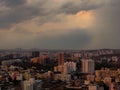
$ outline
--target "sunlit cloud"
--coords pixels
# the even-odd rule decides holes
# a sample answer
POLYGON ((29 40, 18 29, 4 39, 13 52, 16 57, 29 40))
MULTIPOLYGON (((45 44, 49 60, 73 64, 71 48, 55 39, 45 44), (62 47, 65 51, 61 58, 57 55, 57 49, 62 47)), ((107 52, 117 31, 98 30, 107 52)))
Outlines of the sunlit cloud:
POLYGON ((0 13, 1 11, 0 18, 0 41, 1 43, 0 48, 13 48, 18 47, 27 48, 31 48, 35 47, 40 48, 67 48, 67 44, 69 48, 79 48, 83 49, 92 48, 119 48, 118 38, 119 28, 120 30, 119 23, 120 23, 119 16, 120 15, 119 6, 120 1, 118 0, 65 0, 33 0, 35 1, 29 0, 0 0, 0 13), (115 41, 109 40, 107 39, 112 39, 115 41), (23 43, 19 43, 20 40, 23 43), (50 44, 51 41, 54 44, 50 44), (70 38, 71 40, 68 39, 70 38), (66 40, 65 42, 63 41, 66 40))

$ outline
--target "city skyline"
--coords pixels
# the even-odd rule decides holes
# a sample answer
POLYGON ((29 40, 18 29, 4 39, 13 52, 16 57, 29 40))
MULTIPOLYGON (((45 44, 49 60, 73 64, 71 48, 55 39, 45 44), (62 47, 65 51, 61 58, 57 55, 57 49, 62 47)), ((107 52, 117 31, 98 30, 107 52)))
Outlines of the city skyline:
POLYGON ((29 48, 50 49, 74 49, 78 48, 82 50, 85 49, 93 49, 110 48, 119 49, 120 47, 119 36, 120 30, 120 17, 119 19, 120 14, 119 5, 120 1, 118 0, 98 0, 100 1, 94 0, 33 0, 35 1, 29 0, 0 0, 0 13, 1 11, 0 18, 0 49, 4 49, 23 48, 29 48))

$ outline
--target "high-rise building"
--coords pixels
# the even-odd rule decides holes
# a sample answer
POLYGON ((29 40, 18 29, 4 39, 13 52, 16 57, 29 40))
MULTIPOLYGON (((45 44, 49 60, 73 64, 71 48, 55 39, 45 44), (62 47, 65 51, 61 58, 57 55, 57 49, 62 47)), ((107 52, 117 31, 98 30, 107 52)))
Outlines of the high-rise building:
POLYGON ((45 55, 40 55, 40 58, 39 63, 45 65, 43 64, 47 64, 46 63, 47 56, 45 55))
POLYGON ((75 71, 76 71, 76 62, 65 62, 64 65, 64 72, 63 70, 64 74, 66 74, 71 73, 75 71))
POLYGON ((40 53, 39 51, 33 51, 32 53, 32 57, 39 57, 40 53))
POLYGON ((40 80, 36 80, 33 78, 28 79, 30 80, 23 81, 22 86, 23 89, 21 90, 41 90, 42 88, 42 81, 40 80))
POLYGON ((82 62, 82 72, 85 73, 93 73, 95 69, 95 67, 94 60, 88 59, 83 59, 82 62))
POLYGON ((58 56, 58 65, 63 65, 65 60, 64 61, 65 58, 64 53, 59 53, 58 56))
POLYGON ((23 84, 23 90, 33 90, 33 82, 29 81, 24 81, 23 84))

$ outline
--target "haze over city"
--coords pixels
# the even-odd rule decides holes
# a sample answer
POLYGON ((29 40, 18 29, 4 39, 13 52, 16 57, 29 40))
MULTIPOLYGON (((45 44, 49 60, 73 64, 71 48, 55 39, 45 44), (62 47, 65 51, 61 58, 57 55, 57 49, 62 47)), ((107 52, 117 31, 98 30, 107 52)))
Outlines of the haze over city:
POLYGON ((0 90, 120 90, 120 41, 119 37, 120 31, 120 0, 0 0, 0 90))
POLYGON ((8 49, 17 48, 38 48, 43 49, 41 48, 50 49, 73 49, 77 48, 82 49, 86 49, 107 48, 120 48, 119 36, 120 30, 120 24, 119 26, 120 20, 120 9, 119 11, 120 5, 120 0, 0 0, 0 48, 3 49, 10 48, 8 49))

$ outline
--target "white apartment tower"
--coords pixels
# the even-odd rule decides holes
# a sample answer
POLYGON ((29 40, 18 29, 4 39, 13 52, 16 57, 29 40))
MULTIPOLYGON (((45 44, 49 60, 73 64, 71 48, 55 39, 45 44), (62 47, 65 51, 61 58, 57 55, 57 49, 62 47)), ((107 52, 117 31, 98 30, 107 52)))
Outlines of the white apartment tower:
POLYGON ((95 67, 94 60, 90 59, 83 59, 82 62, 82 72, 85 73, 94 73, 95 67))
POLYGON ((65 62, 64 64, 64 68, 63 73, 66 74, 71 73, 75 71, 76 71, 76 62, 65 62))

